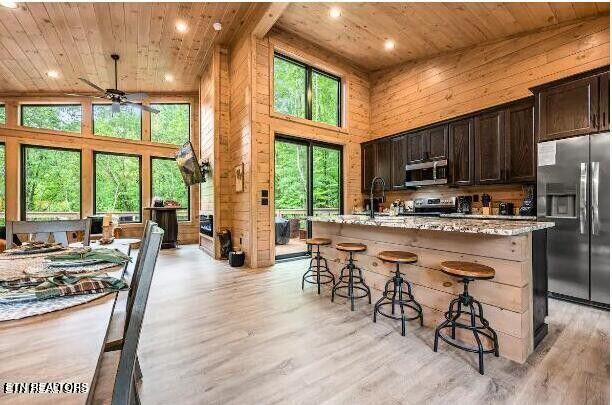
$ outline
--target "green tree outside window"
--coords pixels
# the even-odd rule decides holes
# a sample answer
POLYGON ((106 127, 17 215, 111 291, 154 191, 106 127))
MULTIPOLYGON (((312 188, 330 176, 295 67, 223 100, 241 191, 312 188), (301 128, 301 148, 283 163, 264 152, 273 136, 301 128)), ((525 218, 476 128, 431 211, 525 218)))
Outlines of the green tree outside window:
POLYGON ((302 66, 277 56, 274 59, 274 109, 278 112, 302 118, 306 118, 306 68, 302 66))
POLYGON ((95 214, 102 214, 109 213, 119 215, 119 222, 141 222, 141 187, 140 158, 136 156, 101 153, 95 153, 95 214))
POLYGON ((176 104, 151 104, 151 107, 159 110, 159 114, 151 113, 151 140, 154 142, 181 145, 190 140, 190 105, 185 103, 176 104))
POLYGON ((141 140, 141 111, 138 107, 127 105, 121 105, 119 113, 112 113, 111 104, 93 104, 93 133, 96 135, 114 137, 126 139, 141 140))
POLYGON ((339 125, 339 120, 339 90, 340 82, 336 79, 319 73, 315 71, 312 78, 312 120, 318 122, 326 123, 332 125, 339 125))
POLYGON ((46 129, 69 132, 80 133, 82 116, 81 105, 21 105, 21 125, 26 127, 46 129))
POLYGON ((1 104, 0 105, 0 124, 6 124, 6 109, 5 105, 1 104))
POLYGON ((184 182, 176 161, 174 159, 162 158, 152 158, 151 162, 152 180, 152 197, 158 197, 164 200, 174 200, 181 204, 181 209, 177 210, 177 214, 178 220, 183 221, 189 220, 189 191, 184 182))

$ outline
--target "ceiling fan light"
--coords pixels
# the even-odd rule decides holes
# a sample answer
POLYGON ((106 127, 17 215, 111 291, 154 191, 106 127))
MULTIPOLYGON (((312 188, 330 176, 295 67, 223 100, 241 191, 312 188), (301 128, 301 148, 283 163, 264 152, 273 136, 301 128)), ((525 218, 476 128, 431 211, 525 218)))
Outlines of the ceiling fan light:
POLYGON ((0 5, 4 7, 14 9, 18 7, 18 6, 17 2, 6 0, 0 0, 0 5))

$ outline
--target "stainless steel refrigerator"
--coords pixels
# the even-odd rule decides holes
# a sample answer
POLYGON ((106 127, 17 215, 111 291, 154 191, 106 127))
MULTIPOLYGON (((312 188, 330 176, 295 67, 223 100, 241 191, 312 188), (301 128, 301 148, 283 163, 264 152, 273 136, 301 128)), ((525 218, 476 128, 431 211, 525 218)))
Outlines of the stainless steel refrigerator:
POLYGON ((548 275, 549 279, 548 290, 554 294, 583 301, 610 304, 610 200, 610 132, 539 143, 538 146, 537 195, 537 212, 539 219, 555 222, 556 226, 547 232, 548 275))

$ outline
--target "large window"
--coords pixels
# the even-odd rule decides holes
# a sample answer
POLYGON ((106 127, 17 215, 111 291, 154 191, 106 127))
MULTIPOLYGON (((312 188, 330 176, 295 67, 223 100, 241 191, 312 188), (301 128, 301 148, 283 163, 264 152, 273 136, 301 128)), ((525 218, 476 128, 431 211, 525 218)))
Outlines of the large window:
POLYGON ((97 135, 115 137, 136 140, 141 140, 141 110, 137 107, 129 105, 122 105, 119 112, 113 113, 110 104, 93 104, 93 133, 97 135))
POLYGON ((21 106, 21 124, 22 126, 60 131, 81 133, 81 121, 82 113, 80 104, 66 105, 31 105, 25 104, 21 106))
POLYGON ((0 143, 0 226, 4 226, 6 217, 5 213, 6 207, 6 203, 5 190, 6 184, 5 177, 6 179, 5 156, 5 145, 0 143))
POLYGON ((189 221, 189 189, 185 184, 175 159, 169 158, 151 158, 151 196, 160 198, 164 200, 172 200, 177 202, 181 205, 181 209, 177 210, 177 216, 180 221, 189 221))
POLYGON ((4 104, 0 104, 0 124, 6 124, 6 108, 4 104))
POLYGON ((22 146, 22 219, 30 220, 80 219, 81 214, 81 151, 63 149, 28 146, 22 146))
POLYGON ((187 103, 159 103, 155 104, 151 104, 151 107, 157 109, 159 113, 151 113, 151 140, 155 142, 181 145, 190 140, 190 105, 187 103))
POLYGON ((341 81, 339 77, 321 71, 313 67, 275 52, 274 61, 274 107, 275 111, 293 116, 336 126, 341 126, 341 81))
POLYGON ((141 160, 140 156, 94 152, 94 175, 95 179, 94 192, 95 197, 94 208, 94 214, 113 214, 120 223, 141 221, 141 160))

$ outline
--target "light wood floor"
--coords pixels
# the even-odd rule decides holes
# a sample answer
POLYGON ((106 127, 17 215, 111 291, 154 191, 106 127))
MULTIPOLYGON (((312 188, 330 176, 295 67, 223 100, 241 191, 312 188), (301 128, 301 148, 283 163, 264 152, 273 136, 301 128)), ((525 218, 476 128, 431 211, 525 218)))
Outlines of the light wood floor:
POLYGON ((382 318, 376 325, 371 320, 372 306, 360 302, 357 312, 351 313, 343 298, 331 304, 328 289, 319 297, 311 286, 301 292, 300 280, 307 261, 284 262, 266 270, 234 269, 213 260, 191 245, 172 251, 163 251, 154 280, 141 339, 140 356, 144 376, 142 398, 144 404, 371 404, 452 403, 456 401, 467 404, 513 403, 518 404, 608 404, 609 397, 609 313, 554 300, 550 300, 549 334, 525 365, 520 365, 501 358, 487 357, 485 361, 485 376, 478 375, 475 357, 442 344, 438 353, 432 352, 433 330, 410 324, 406 338, 401 336, 399 324, 382 318))

